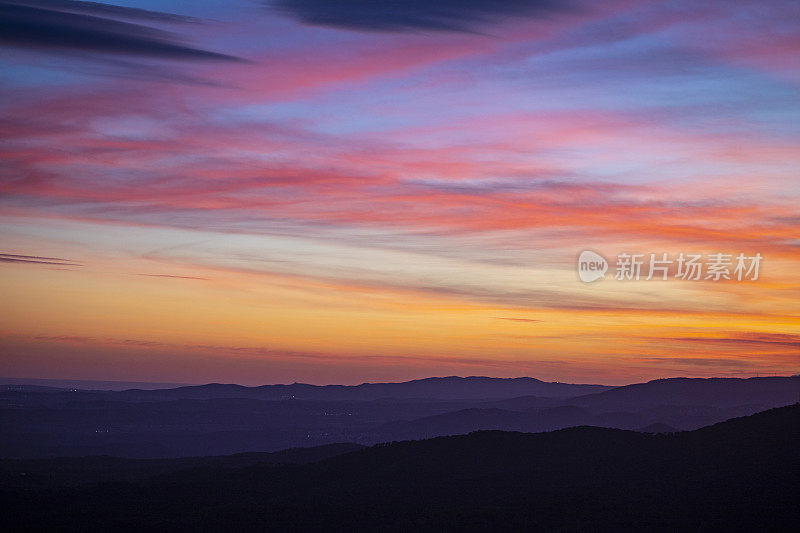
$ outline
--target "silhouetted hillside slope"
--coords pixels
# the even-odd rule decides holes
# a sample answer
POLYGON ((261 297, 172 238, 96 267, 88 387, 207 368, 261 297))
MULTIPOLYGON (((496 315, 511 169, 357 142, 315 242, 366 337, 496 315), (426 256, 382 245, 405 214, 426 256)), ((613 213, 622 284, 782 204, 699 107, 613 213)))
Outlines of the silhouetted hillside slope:
POLYGON ((678 431, 677 429, 673 427, 663 423, 657 422, 638 429, 638 431, 648 433, 672 433, 678 431))
MULTIPOLYGON (((0 457, 19 458, 100 455, 140 458, 160 458, 233 454, 243 452, 268 452, 294 447, 308 447, 340 442, 355 442, 368 445, 383 441, 417 439, 466 433, 481 429, 538 432, 578 425, 589 425, 633 430, 661 423, 679 430, 694 429, 733 417, 751 414, 765 409, 793 403, 800 388, 800 377, 743 379, 670 379, 623 387, 571 398, 550 398, 529 395, 513 398, 442 399, 438 398, 387 398, 372 400, 267 399, 236 397, 263 394, 262 388, 216 385, 149 391, 78 391, 0 390, 0 457), (191 399, 186 395, 221 397, 191 399)), ((501 395, 497 386, 508 394, 520 387, 584 387, 561 384, 549 384, 528 378, 497 380, 485 378, 435 378, 399 384, 376 384, 369 394, 397 387, 402 393, 465 396, 484 394, 501 395)), ((358 387, 311 387, 311 391, 348 391, 351 396, 358 387)))
POLYGON ((381 445, 305 465, 245 468, 227 471, 192 472, 186 479, 155 480, 141 484, 118 484, 79 489, 58 489, 22 493, 6 491, 2 496, 16 511, 11 518, 24 528, 91 529, 135 529, 140 528, 222 530, 413 530, 662 530, 731 530, 788 531, 798 523, 800 490, 800 405, 791 405, 690 432, 660 435, 590 427, 580 427, 539 434, 481 431, 467 435, 381 445))
POLYGON ((624 409, 634 405, 644 408, 664 405, 683 406, 703 406, 726 407, 750 405, 780 406, 800 401, 800 376, 787 377, 731 378, 674 378, 654 380, 649 382, 624 386, 595 394, 586 395, 570 400, 573 405, 584 406, 595 410, 624 409))
POLYGON ((361 449, 363 446, 352 443, 341 443, 307 448, 293 448, 270 453, 243 453, 225 456, 190 457, 169 459, 134 459, 106 456, 93 456, 73 458, 65 457, 46 459, 0 459, 0 487, 39 488, 59 486, 88 485, 106 482, 139 481, 158 476, 167 476, 180 472, 184 477, 189 469, 228 470, 257 465, 306 464, 361 449))
POLYGON ((291 447, 303 447, 356 440, 357 436, 374 425, 398 419, 413 419, 463 408, 464 404, 439 401, 409 401, 329 402, 301 400, 270 401, 230 398, 137 402, 71 398, 51 404, 53 394, 15 395, 0 411, 0 457, 30 457, 104 455, 144 458, 220 455, 252 451, 274 451, 291 447))
POLYGON ((486 409, 474 408, 434 415, 410 421, 394 421, 377 426, 374 430, 360 435, 360 439, 365 442, 377 442, 397 440, 417 440, 431 437, 463 434, 479 430, 495 430, 528 432, 532 433, 550 431, 567 427, 584 425, 633 430, 660 424, 669 431, 695 429, 730 418, 756 413, 764 407, 750 406, 724 408, 685 406, 665 406, 637 411, 619 411, 592 413, 588 409, 574 406, 560 406, 521 412, 498 409, 486 409))

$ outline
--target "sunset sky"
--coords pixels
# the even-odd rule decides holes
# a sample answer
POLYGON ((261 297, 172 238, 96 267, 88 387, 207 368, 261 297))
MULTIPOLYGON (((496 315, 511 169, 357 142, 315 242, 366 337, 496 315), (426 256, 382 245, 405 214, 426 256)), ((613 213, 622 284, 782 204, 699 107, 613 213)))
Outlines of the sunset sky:
POLYGON ((347 384, 449 375, 531 376, 550 381, 622 384, 662 377, 797 374, 800 368, 800 7, 797 1, 421 1, 314 0, 134 1, 109 5, 61 0, 0 2, 0 376, 134 381, 347 384), (619 253, 717 254, 763 255, 758 280, 614 280, 614 261, 619 253), (613 263, 606 280, 584 284, 577 278, 577 256, 592 249, 613 263))

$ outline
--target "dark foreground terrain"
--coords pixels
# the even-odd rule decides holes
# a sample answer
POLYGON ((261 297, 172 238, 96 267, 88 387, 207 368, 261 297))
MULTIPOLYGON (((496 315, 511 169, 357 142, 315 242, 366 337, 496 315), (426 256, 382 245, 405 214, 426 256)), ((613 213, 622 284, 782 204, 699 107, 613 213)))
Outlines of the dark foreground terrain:
MULTIPOLYGON (((252 459, 217 458, 172 468, 165 461, 146 478, 97 484, 97 467, 90 464, 105 458, 5 461, 2 497, 6 530, 255 530, 443 530, 644 531, 796 531, 800 513, 800 403, 728 421, 693 431, 668 434, 652 434, 596 427, 578 427, 537 434, 489 431, 417 441, 397 442, 365 448, 315 449, 253 463, 252 459), (25 467, 39 479, 30 483, 16 482, 25 467), (43 472, 58 470, 60 461, 68 473, 48 478, 43 472), (87 478, 77 462, 86 461, 87 478)), ((125 471, 126 467, 117 463, 111 471, 125 471)))

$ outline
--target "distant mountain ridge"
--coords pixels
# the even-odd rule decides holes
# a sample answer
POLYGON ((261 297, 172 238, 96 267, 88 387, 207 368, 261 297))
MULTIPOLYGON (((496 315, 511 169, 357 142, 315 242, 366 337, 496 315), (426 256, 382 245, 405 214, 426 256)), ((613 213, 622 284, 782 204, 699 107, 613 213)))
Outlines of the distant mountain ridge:
POLYGON ((37 389, 15 386, 0 389, 0 457, 17 458, 99 455, 148 458, 224 455, 245 452, 270 452, 288 448, 350 442, 367 445, 394 440, 413 440, 485 430, 540 432, 581 425, 632 430, 650 428, 656 432, 691 430, 734 417, 795 403, 800 393, 800 376, 787 377, 690 379, 672 378, 614 388, 542 382, 533 378, 502 379, 470 377, 433 378, 393 384, 364 384, 355 386, 273 385, 258 387, 216 384, 160 390, 94 391, 37 389), (565 396, 556 396, 588 389, 588 393, 565 396))
POLYGON ((611 409, 629 406, 633 403, 643 408, 664 405, 697 405, 721 407, 728 407, 751 404, 776 406, 789 404, 800 400, 800 376, 782 377, 768 377, 736 378, 667 378, 654 380, 644 383, 623 386, 573 399, 572 405, 586 406, 596 409, 611 409))
POLYGON ((357 385, 316 385, 301 383, 246 386, 235 384, 212 383, 155 389, 130 388, 125 390, 52 388, 21 383, 5 384, 0 377, 0 391, 105 393, 123 401, 233 398, 267 400, 367 401, 385 399, 476 400, 497 400, 497 407, 505 408, 509 405, 536 407, 551 407, 562 404, 569 398, 571 405, 594 408, 630 407, 631 401, 642 407, 655 407, 661 405, 699 405, 725 407, 750 404, 757 405, 783 405, 800 399, 800 376, 736 378, 692 378, 680 377, 656 379, 646 382, 620 386, 547 382, 532 377, 498 378, 479 376, 449 376, 424 378, 402 382, 364 383, 357 385))
POLYGON ((31 378, 18 378, 0 377, 0 387, 13 386, 40 386, 45 388, 62 389, 103 390, 110 390, 119 391, 137 388, 147 390, 182 387, 191 383, 124 381, 73 380, 55 379, 31 378))
POLYGON ((364 383, 357 385, 315 385, 300 383, 267 385, 248 387, 240 385, 215 383, 149 391, 133 389, 117 393, 131 398, 144 397, 166 399, 247 398, 267 400, 303 399, 308 400, 354 400, 365 401, 385 398, 404 399, 424 398, 445 400, 507 398, 529 395, 558 398, 564 398, 605 391, 614 387, 594 384, 574 384, 555 382, 546 382, 532 377, 500 378, 473 376, 465 377, 449 376, 427 378, 395 383, 364 383))

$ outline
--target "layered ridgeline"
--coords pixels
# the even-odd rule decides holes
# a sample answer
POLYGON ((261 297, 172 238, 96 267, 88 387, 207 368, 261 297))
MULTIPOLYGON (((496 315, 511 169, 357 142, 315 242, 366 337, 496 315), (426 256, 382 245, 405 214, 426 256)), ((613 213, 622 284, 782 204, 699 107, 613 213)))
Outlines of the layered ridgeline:
MULTIPOLYGON (((465 377, 452 376, 428 378, 396 383, 365 383, 353 386, 339 385, 327 385, 321 386, 301 383, 269 385, 253 387, 219 383, 152 390, 132 389, 121 391, 97 391, 95 386, 90 390, 78 388, 71 391, 86 397, 89 393, 94 397, 110 397, 122 401, 148 401, 178 399, 242 398, 264 400, 279 400, 296 399, 342 401, 349 400, 365 401, 385 398, 406 399, 420 398, 433 399, 472 399, 505 398, 529 395, 563 398, 604 391, 614 388, 607 386, 546 382, 530 377, 513 378, 465 377)), ((3 386, 7 390, 19 389, 21 384, 3 386)), ((50 392, 56 392, 61 389, 50 387, 50 392)))
MULTIPOLYGON (((737 530, 790 531, 800 522, 800 453, 800 405, 791 405, 689 432, 653 434, 584 426, 537 434, 484 431, 465 435, 385 444, 363 449, 312 449, 286 458, 282 465, 268 457, 258 465, 247 459, 224 458, 197 460, 183 469, 179 459, 161 462, 156 472, 142 480, 100 484, 80 472, 98 472, 93 462, 108 458, 5 461, 0 496, 11 510, 5 524, 20 530, 152 529, 271 530, 521 530, 737 530), (24 469, 38 479, 24 488, 18 481, 24 469), (58 472, 61 463, 72 473, 46 478, 47 473, 58 472)), ((130 472, 130 458, 109 467, 112 472, 130 472)))
POLYGON ((345 442, 369 445, 385 441, 421 439, 485 429, 537 432, 582 425, 656 432, 691 430, 721 421, 796 402, 800 396, 800 376, 739 379, 665 379, 621 387, 549 383, 531 378, 503 379, 479 377, 432 378, 401 383, 364 384, 356 386, 271 385, 259 387, 214 384, 167 389, 111 391, 29 387, 17 383, 0 388, 0 457, 28 457, 110 455, 123 457, 154 458, 219 455, 247 452, 270 452, 293 447, 306 447, 345 442))

